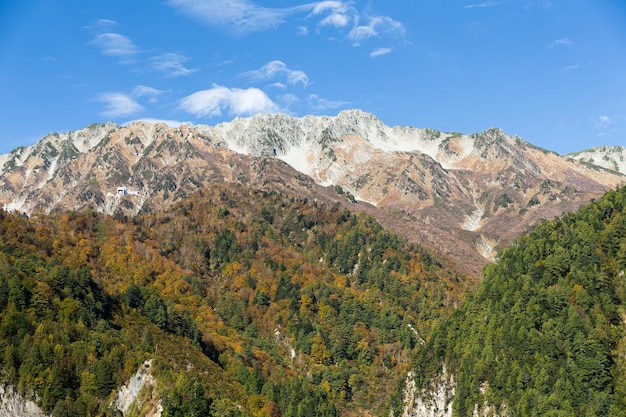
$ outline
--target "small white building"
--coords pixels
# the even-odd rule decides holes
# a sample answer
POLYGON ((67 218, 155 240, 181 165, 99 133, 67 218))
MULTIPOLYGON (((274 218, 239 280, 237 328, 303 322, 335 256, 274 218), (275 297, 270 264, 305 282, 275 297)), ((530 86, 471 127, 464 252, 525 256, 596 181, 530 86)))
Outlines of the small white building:
POLYGON ((119 186, 121 187, 117 187, 116 195, 118 196, 133 195, 144 195, 143 191, 137 190, 130 190, 125 186, 119 186))

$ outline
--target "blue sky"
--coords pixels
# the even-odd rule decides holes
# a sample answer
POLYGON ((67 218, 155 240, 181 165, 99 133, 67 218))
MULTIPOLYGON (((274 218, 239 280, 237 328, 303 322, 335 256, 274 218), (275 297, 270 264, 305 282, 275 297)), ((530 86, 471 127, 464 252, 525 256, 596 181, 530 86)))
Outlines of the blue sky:
POLYGON ((622 0, 386 0, 301 2, 297 0, 135 0, 131 1, 39 0, 0 0, 0 153, 6 153, 18 146, 33 144, 50 131, 63 132, 110 120, 123 124, 136 119, 213 124, 261 112, 280 112, 292 115, 334 115, 343 109, 358 108, 375 114, 386 124, 433 128, 438 130, 471 133, 497 126, 532 143, 562 154, 601 145, 626 145, 626 3, 622 0))

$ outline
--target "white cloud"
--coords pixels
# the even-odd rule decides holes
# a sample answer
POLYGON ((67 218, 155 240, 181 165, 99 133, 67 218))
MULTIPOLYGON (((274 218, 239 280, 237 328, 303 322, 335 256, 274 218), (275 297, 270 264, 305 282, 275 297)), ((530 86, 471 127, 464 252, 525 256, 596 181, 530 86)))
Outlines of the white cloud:
POLYGON ((355 26, 348 35, 348 39, 352 41, 355 46, 359 46, 363 42, 372 37, 378 37, 382 35, 399 36, 404 36, 405 30, 404 26, 399 22, 385 16, 375 16, 368 19, 367 25, 355 26))
POLYGON ((573 46, 573 44, 574 44, 572 40, 568 38, 561 38, 556 40, 547 46, 550 47, 550 48, 560 46, 567 46, 565 47, 573 46))
POLYGON ((349 21, 349 17, 343 14, 333 13, 322 20, 320 23, 321 26, 325 26, 328 25, 336 27, 343 27, 348 25, 349 21))
POLYGON ((382 48, 377 48, 371 51, 369 55, 372 59, 385 55, 389 54, 392 52, 392 48, 384 48, 380 47, 382 48))
POLYGON ((287 106, 289 106, 300 102, 300 98, 293 94, 285 94, 278 97, 279 101, 283 103, 287 106))
MULTIPOLYGON (((208 25, 224 27, 231 30, 236 34, 243 35, 265 30, 274 29, 287 22, 291 16, 306 14, 303 19, 316 19, 318 26, 327 26, 340 29, 353 25, 352 29, 346 37, 357 46, 371 37, 387 35, 394 36, 404 36, 404 26, 400 23, 387 16, 364 16, 352 6, 353 2, 349 1, 321 1, 303 4, 282 8, 272 8, 260 6, 249 0, 168 0, 167 4, 181 13, 208 25), (368 24, 359 26, 358 22, 364 18, 368 24)), ((310 33, 306 26, 299 25, 296 33, 302 37, 310 33)))
POLYGON ((102 31, 106 31, 111 28, 114 27, 118 26, 118 22, 108 19, 98 19, 94 27, 102 31))
POLYGON ((579 64, 574 64, 562 68, 558 71, 561 72, 566 72, 573 71, 581 67, 581 65, 579 64))
POLYGON ((209 117, 221 115, 224 110, 228 110, 229 114, 240 116, 252 115, 257 113, 270 112, 277 112, 279 108, 262 90, 255 88, 243 89, 231 88, 215 85, 212 88, 194 93, 182 99, 179 107, 183 110, 195 115, 197 117, 209 117))
POLYGON ((350 8, 349 4, 341 1, 322 1, 318 2, 309 4, 301 6, 299 7, 306 8, 311 8, 311 14, 316 15, 320 14, 328 10, 335 12, 344 12, 350 8))
POLYGON ((136 54, 139 50, 137 46, 127 37, 117 33, 107 32, 98 35, 90 42, 100 48, 103 54, 113 56, 128 56, 136 54))
POLYGON ((591 118, 592 122, 596 128, 603 129, 607 128, 615 122, 615 119, 609 116, 605 115, 600 115, 602 116, 595 116, 591 118))
POLYGON ((301 70, 290 70, 287 65, 281 61, 275 60, 264 65, 264 66, 257 70, 248 71, 241 74, 241 75, 257 81, 271 79, 280 75, 285 76, 288 84, 294 85, 298 83, 302 83, 306 87, 308 83, 308 76, 301 70))
POLYGON ((311 107, 315 110, 337 109, 342 106, 349 104, 347 101, 332 100, 328 100, 320 97, 315 94, 310 94, 308 97, 308 102, 311 107))
POLYGON ((482 3, 479 3, 469 4, 463 7, 466 9, 477 8, 483 8, 492 7, 500 5, 503 2, 501 1, 489 0, 482 3))
POLYGON ((358 21, 358 12, 350 4, 337 1, 323 1, 307 6, 314 6, 308 17, 315 16, 326 13, 329 14, 319 22, 319 26, 331 26, 339 28, 345 27, 352 21, 358 21))
POLYGON ((101 116, 114 118, 122 116, 129 116, 143 111, 144 109, 134 98, 127 94, 121 93, 112 92, 108 93, 101 93, 95 100, 105 103, 105 110, 99 114, 103 115, 101 116))
POLYGON ((153 67, 167 76, 171 77, 186 76, 199 70, 197 69, 189 69, 184 66, 185 62, 189 61, 188 57, 184 55, 176 53, 168 53, 154 57, 151 59, 153 67))
POLYGON ((132 92, 132 96, 137 97, 148 97, 148 102, 153 103, 157 102, 159 97, 164 94, 170 92, 170 90, 159 90, 155 88, 142 85, 138 85, 138 86, 134 88, 132 92))
POLYGON ((136 100, 140 98, 146 98, 149 103, 156 103, 161 95, 171 92, 168 90, 161 90, 151 87, 143 85, 137 85, 130 93, 110 92, 101 94, 96 97, 96 101, 105 103, 105 110, 100 113, 102 116, 114 118, 122 116, 130 116, 141 112, 145 110, 143 106, 136 100))
POLYGON ((83 29, 94 30, 100 32, 105 32, 109 31, 114 27, 118 26, 118 22, 108 19, 98 19, 96 22, 91 25, 87 25, 82 27, 83 29))
POLYGON ((183 14, 201 21, 210 25, 231 27, 237 33, 245 34, 274 28, 284 23, 286 17, 293 12, 289 9, 269 8, 258 6, 246 0, 170 0, 166 3, 173 7, 183 14))

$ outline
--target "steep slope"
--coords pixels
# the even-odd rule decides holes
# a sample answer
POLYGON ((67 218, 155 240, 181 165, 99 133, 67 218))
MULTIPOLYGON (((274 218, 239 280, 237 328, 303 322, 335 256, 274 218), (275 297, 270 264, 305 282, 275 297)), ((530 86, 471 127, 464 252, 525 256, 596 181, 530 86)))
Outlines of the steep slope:
POLYGON ((577 207, 623 181, 624 176, 589 166, 534 147, 497 129, 469 135, 406 127, 388 127, 371 114, 354 110, 341 112, 337 117, 304 117, 300 119, 282 115, 260 115, 214 126, 183 126, 176 128, 139 122, 123 127, 112 124, 91 126, 78 132, 49 135, 32 147, 18 149, 0 159, 0 201, 6 208, 27 212, 90 208, 107 213, 133 214, 160 210, 208 185, 221 182, 252 185, 265 190, 286 188, 323 201, 339 201, 375 215, 380 222, 416 242, 424 242, 456 260, 477 277, 486 261, 494 258, 496 249, 508 243, 541 218, 549 218, 577 207))
POLYGON ((382 228, 372 217, 287 192, 259 191, 245 185, 233 187, 226 185, 208 187, 162 212, 135 216, 131 219, 107 216, 90 211, 35 214, 29 218, 0 210, 0 363, 3 381, 19 388, 27 398, 36 398, 45 413, 55 415, 112 415, 113 403, 135 416, 162 407, 164 415, 270 415, 295 416, 378 415, 387 410, 393 391, 409 368, 410 351, 459 303, 468 283, 421 247, 409 244, 382 228), (134 375, 151 358, 152 389, 138 395, 134 412, 116 393, 130 391, 134 375), (215 410, 217 406, 237 411, 233 414, 215 410))
POLYGON ((428 343, 420 348, 415 372, 410 374, 403 416, 421 415, 416 405, 431 404, 429 415, 572 416, 576 415, 623 416, 626 412, 626 317, 625 313, 626 291, 626 188, 621 188, 557 220, 544 222, 501 253, 498 262, 486 268, 484 279, 476 291, 446 322, 436 329, 428 343), (437 400, 448 406, 436 413, 437 400))
POLYGON ((566 155, 566 157, 581 161, 625 174, 626 174, 626 147, 622 146, 602 146, 566 155))

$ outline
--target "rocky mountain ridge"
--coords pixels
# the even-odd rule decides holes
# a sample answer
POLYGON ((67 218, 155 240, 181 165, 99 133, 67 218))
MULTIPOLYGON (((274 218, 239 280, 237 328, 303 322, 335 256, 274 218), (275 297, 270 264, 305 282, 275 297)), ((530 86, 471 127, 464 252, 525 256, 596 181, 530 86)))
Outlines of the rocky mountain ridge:
POLYGON ((626 147, 622 146, 601 146, 566 155, 566 157, 584 162, 611 170, 619 172, 626 175, 626 147))
POLYGON ((342 203, 354 209, 367 211, 411 240, 427 243, 468 267, 470 273, 477 274, 486 261, 495 257, 495 248, 510 242, 538 220, 576 209, 581 204, 624 181, 624 176, 542 150, 517 137, 512 137, 497 128, 470 135, 407 127, 389 127, 373 115, 357 110, 349 110, 332 117, 306 116, 302 118, 264 114, 215 125, 184 125, 174 128, 165 125, 136 122, 122 127, 112 123, 93 125, 79 131, 48 135, 36 144, 0 156, 0 203, 6 208, 25 212, 85 209, 89 208, 110 214, 129 214, 160 210, 202 188, 218 182, 249 183, 261 188, 284 187, 303 195, 342 203))

